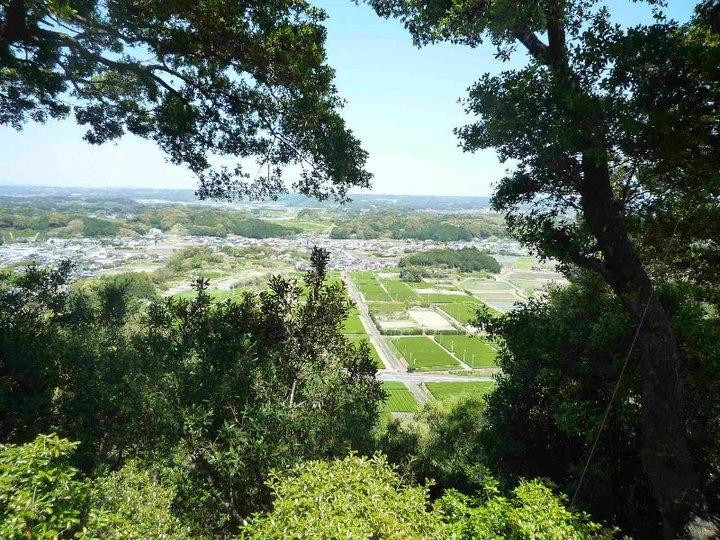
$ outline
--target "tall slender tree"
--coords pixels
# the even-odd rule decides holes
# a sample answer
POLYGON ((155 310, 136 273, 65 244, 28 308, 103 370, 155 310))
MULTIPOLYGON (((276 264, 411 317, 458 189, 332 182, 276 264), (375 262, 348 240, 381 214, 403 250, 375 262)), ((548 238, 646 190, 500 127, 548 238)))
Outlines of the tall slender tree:
POLYGON ((493 199, 494 208, 505 213, 512 233, 542 255, 597 272, 611 287, 639 328, 634 362, 642 378, 638 397, 642 404, 643 464, 663 517, 665 537, 674 538, 689 533, 689 525, 703 523, 706 504, 686 441, 681 384, 683 361, 665 309, 653 291, 653 277, 661 265, 659 254, 638 249, 638 239, 652 239, 664 249, 680 239, 685 253, 694 248, 704 262, 717 261, 717 218, 720 193, 720 100, 718 12, 716 3, 702 3, 692 24, 682 25, 666 19, 652 0, 653 23, 627 28, 613 22, 607 7, 592 0, 367 0, 380 16, 401 18, 417 46, 444 40, 476 47, 486 38, 496 45, 498 58, 508 60, 518 46, 523 48, 528 60, 525 67, 485 76, 472 86, 465 107, 477 120, 457 131, 464 149, 496 148, 501 159, 512 161, 512 171, 500 182, 493 199))
POLYGON ((185 165, 200 178, 198 194, 203 197, 230 197, 237 195, 273 196, 286 188, 285 176, 292 171, 298 191, 320 197, 331 195, 343 199, 351 186, 367 187, 370 176, 364 169, 366 154, 338 113, 342 103, 333 84, 333 70, 326 65, 324 13, 300 0, 0 0, 0 122, 19 129, 28 122, 64 117, 73 112, 77 123, 89 127, 84 139, 95 145, 116 139, 127 132, 155 141, 173 163, 185 165))

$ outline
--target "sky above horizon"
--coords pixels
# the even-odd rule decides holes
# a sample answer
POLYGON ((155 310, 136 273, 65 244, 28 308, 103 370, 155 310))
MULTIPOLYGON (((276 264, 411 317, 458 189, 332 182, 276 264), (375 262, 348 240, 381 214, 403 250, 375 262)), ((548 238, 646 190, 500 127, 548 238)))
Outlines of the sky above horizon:
MULTIPOLYGON (((468 155, 459 148, 453 129, 471 121, 459 102, 470 85, 484 72, 494 73, 512 66, 495 61, 490 45, 474 49, 455 45, 441 44, 418 49, 413 46, 409 35, 398 21, 379 19, 367 5, 356 5, 350 0, 310 0, 328 13, 328 62, 336 71, 336 85, 347 104, 342 114, 369 154, 368 168, 374 175, 372 193, 481 196, 491 194, 494 185, 504 174, 505 166, 498 161, 492 149, 468 155)), ((67 119, 44 124, 28 124, 20 133, 7 126, 0 126, 0 184, 100 187, 139 187, 196 188, 196 179, 186 169, 168 164, 162 152, 151 142, 132 136, 99 147, 89 145, 82 140, 83 129, 67 119)), ((619 22, 628 26, 648 19, 647 5, 620 0, 607 0, 606 4, 619 22)), ((667 12, 673 18, 683 21, 688 19, 695 3, 687 0, 670 0, 667 12)))

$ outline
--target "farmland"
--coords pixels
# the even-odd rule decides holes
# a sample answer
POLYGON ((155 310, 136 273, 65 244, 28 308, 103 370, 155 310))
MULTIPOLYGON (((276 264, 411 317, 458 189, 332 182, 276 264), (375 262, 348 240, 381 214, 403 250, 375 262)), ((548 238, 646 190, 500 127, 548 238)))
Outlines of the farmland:
POLYGON ((411 413, 419 411, 419 404, 411 392, 407 388, 404 383, 395 381, 384 381, 383 388, 388 395, 386 402, 386 410, 389 412, 397 412, 411 413))
POLYGON ((370 356, 375 362, 378 367, 383 369, 384 365, 372 343, 365 335, 357 334, 353 335, 345 335, 348 339, 354 346, 359 347, 360 343, 365 342, 368 344, 370 351, 370 356))
POLYGON ((460 360, 471 367, 478 368, 495 367, 496 350, 490 345, 479 337, 463 335, 439 335, 435 337, 435 341, 454 354, 460 360))
POLYGON ((393 301, 400 302, 409 301, 407 300, 416 301, 420 299, 414 290, 407 284, 401 281, 389 280, 391 281, 382 281, 382 284, 387 291, 388 294, 393 301))
POLYGON ((476 394, 483 395, 493 390, 495 382, 429 382, 424 384, 435 399, 442 401, 464 395, 471 395, 476 394))
POLYGON ((353 280, 362 294, 366 302, 388 302, 392 300, 385 291, 373 273, 369 272, 352 272, 351 275, 353 280))
POLYGON ((470 324, 476 317, 476 313, 479 305, 475 304, 453 303, 446 303, 439 306, 440 309, 454 319, 465 325, 470 324))
POLYGON ((432 370, 455 369, 460 367, 459 363, 446 350, 426 336, 412 336, 414 337, 393 338, 392 343, 398 351, 405 359, 410 367, 416 370, 432 370))
POLYGON ((345 321, 342 329, 342 333, 347 334, 366 334, 365 329, 362 323, 358 313, 357 309, 352 309, 349 314, 345 321))

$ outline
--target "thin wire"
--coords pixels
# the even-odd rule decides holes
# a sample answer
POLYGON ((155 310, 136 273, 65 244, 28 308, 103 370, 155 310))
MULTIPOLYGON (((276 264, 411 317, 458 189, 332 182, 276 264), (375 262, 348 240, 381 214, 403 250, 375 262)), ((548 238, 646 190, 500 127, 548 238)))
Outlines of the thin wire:
MULTIPOLYGON (((609 402, 606 409, 598 431, 585 464, 577 486, 571 500, 570 506, 573 507, 582 485, 591 461, 594 454, 611 409, 613 403, 617 394, 635 345, 645 319, 649 305, 654 296, 655 290, 651 283, 651 291, 644 308, 632 341, 629 348, 609 402)), ((662 265, 665 266, 668 255, 679 224, 679 218, 677 220, 663 256, 662 265)))

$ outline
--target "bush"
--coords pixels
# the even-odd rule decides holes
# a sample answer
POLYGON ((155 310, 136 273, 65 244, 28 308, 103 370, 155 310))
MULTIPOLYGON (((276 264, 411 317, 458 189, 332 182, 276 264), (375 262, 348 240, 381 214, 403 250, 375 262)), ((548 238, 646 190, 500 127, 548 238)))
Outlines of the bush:
POLYGON ((190 538, 189 529, 172 513, 171 508, 175 495, 174 489, 159 482, 151 472, 140 463, 131 461, 118 471, 97 479, 91 483, 89 502, 90 508, 86 523, 79 537, 88 540, 96 538, 124 540, 165 539, 183 539, 190 538))
POLYGON ((423 282, 424 273, 422 268, 416 267, 404 267, 400 269, 399 279, 406 282, 417 283, 423 282))
POLYGON ((570 510, 566 506, 568 501, 561 495, 555 495, 550 488, 538 480, 528 481, 521 481, 508 497, 500 495, 492 479, 487 479, 485 489, 486 499, 482 501, 451 491, 445 495, 436 503, 435 508, 443 513, 445 520, 450 526, 452 532, 448 535, 458 539, 478 539, 501 538, 507 540, 610 540, 616 536, 616 531, 592 522, 587 514, 570 510))
POLYGON ((11 539, 31 538, 48 539, 66 535, 79 529, 85 503, 84 486, 76 469, 69 464, 69 457, 78 445, 54 435, 39 435, 33 442, 22 445, 0 445, 0 538, 11 539))
POLYGON ((484 452, 480 437, 485 406, 483 397, 475 395, 465 395, 449 401, 429 401, 420 413, 411 418, 393 419, 389 421, 384 432, 378 438, 378 448, 388 456, 390 460, 403 468, 403 472, 418 482, 433 477, 432 493, 437 496, 445 489, 454 488, 467 493, 475 493, 483 487, 487 469, 483 464, 484 452))
POLYGON ((117 472, 91 480, 82 479, 78 470, 69 463, 78 444, 52 435, 40 435, 31 442, 23 445, 0 445, 0 537, 4 539, 44 539, 59 538, 143 540, 147 538, 182 539, 189 538, 187 528, 171 513, 174 491, 156 481, 152 474, 139 463, 130 462, 117 472))
POLYGON ((323 539, 346 538, 446 538, 446 531, 439 514, 427 510, 428 492, 423 486, 412 487, 404 485, 397 473, 388 465, 384 457, 376 456, 371 459, 349 456, 342 460, 330 461, 313 461, 297 465, 286 475, 275 473, 269 483, 275 498, 272 510, 266 514, 255 516, 243 531, 242 537, 247 539, 288 538, 311 538, 323 539))

